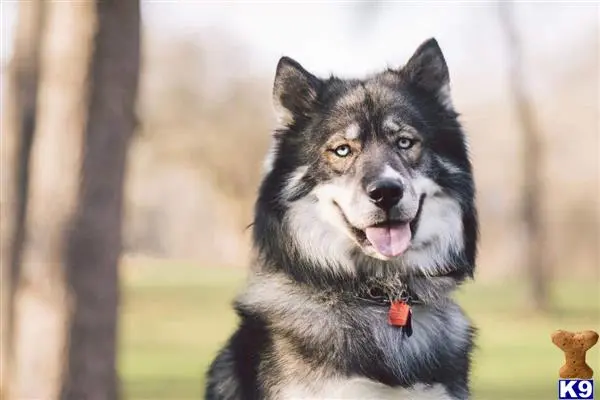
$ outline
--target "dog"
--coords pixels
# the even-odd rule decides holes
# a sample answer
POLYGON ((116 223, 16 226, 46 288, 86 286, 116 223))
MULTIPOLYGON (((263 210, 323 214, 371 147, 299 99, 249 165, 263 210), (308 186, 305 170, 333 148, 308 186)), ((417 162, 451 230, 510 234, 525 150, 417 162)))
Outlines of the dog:
POLYGON ((470 397, 469 380, 470 362, 476 329, 460 307, 449 297, 454 289, 474 275, 478 230, 474 182, 466 138, 451 99, 448 66, 437 42, 433 37, 421 44, 403 67, 387 69, 364 79, 318 78, 292 59, 284 56, 278 63, 274 80, 273 97, 278 120, 255 207, 253 227, 254 256, 247 284, 233 305, 242 322, 209 367, 206 378, 205 399, 414 399, 466 399, 470 397))

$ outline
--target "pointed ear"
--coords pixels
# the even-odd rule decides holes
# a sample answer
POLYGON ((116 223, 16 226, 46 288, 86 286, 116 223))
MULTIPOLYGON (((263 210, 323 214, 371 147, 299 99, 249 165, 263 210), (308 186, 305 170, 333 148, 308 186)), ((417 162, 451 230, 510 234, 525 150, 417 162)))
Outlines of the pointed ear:
POLYGON ((409 82, 430 93, 436 95, 441 102, 445 105, 451 107, 450 91, 449 87, 450 81, 448 68, 441 49, 435 39, 431 38, 420 45, 402 70, 404 75, 409 82))
POLYGON ((284 126, 288 126, 294 122, 298 117, 307 115, 312 108, 316 100, 321 83, 319 79, 308 72, 296 61, 288 57, 282 57, 279 61, 277 66, 273 90, 273 97, 274 105, 279 123, 284 126))

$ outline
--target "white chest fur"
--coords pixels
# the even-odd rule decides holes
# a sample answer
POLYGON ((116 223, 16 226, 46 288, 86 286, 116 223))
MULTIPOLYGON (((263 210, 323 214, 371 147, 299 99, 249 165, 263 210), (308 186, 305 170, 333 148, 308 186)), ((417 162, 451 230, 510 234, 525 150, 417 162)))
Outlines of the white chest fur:
POLYGON ((439 384, 429 386, 422 384, 417 384, 411 388, 407 389, 403 388, 393 388, 365 378, 352 378, 348 379, 330 380, 324 382, 288 387, 281 392, 277 397, 283 400, 452 400, 452 398, 447 392, 443 386, 439 384))

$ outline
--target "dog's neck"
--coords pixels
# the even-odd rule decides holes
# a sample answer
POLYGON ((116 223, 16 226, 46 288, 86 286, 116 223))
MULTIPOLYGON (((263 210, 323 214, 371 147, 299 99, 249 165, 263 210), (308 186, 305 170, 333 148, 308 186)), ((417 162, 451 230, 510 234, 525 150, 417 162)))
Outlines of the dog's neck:
POLYGON ((273 274, 279 283, 284 282, 306 288, 306 290, 321 293, 341 294, 345 296, 363 298, 371 292, 389 299, 397 298, 402 291, 408 291, 412 297, 425 304, 436 303, 445 300, 454 289, 469 277, 468 273, 459 269, 452 269, 443 274, 433 275, 424 275, 417 272, 408 273, 389 268, 380 269, 376 272, 368 269, 362 270, 358 268, 353 271, 344 271, 327 269, 326 267, 303 264, 297 265, 296 268, 282 267, 264 260, 256 259, 254 279, 263 280, 273 274))

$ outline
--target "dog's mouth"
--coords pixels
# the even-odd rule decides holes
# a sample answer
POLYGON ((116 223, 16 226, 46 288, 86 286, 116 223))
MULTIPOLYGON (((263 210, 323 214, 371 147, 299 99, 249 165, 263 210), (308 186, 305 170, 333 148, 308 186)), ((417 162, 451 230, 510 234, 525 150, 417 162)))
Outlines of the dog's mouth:
POLYGON ((415 217, 410 220, 405 221, 395 220, 388 220, 369 226, 364 229, 360 229, 352 225, 339 205, 335 201, 334 204, 342 216, 351 235, 361 248, 368 253, 374 252, 378 255, 386 259, 401 256, 410 246, 412 237, 416 229, 420 215, 423 198, 420 198, 419 207, 415 217))

